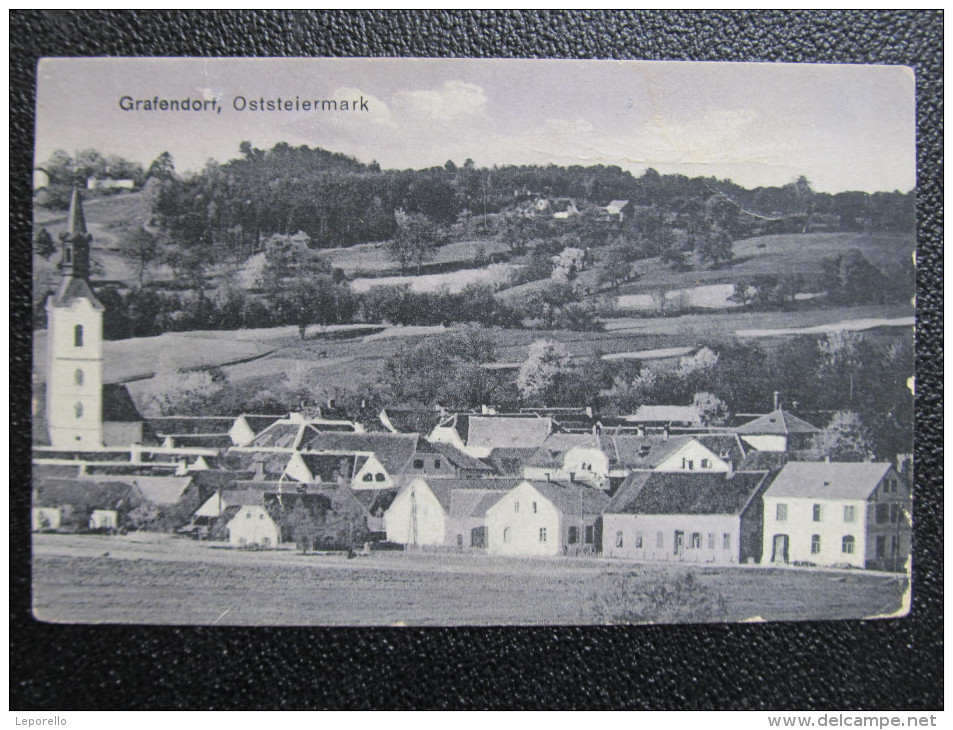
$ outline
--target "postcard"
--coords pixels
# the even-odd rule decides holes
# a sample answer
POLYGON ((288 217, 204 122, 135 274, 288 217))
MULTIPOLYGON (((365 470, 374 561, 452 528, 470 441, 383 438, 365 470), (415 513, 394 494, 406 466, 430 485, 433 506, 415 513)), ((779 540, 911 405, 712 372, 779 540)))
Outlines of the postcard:
POLYGON ((33 233, 34 336, 32 485, 33 609, 37 620, 58 623, 357 626, 580 625, 777 621, 902 617, 909 611, 912 539, 916 190, 913 70, 888 66, 669 62, 416 59, 49 58, 38 70, 33 233))

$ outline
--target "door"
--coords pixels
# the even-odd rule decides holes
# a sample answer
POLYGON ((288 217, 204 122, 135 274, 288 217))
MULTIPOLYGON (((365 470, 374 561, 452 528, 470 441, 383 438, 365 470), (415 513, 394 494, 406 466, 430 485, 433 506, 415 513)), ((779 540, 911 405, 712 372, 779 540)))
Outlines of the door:
POLYGON ((683 551, 684 545, 684 532, 679 530, 674 532, 674 555, 681 555, 683 551))
POLYGON ((789 539, 787 535, 782 534, 774 535, 773 543, 772 562, 777 563, 784 564, 788 563, 788 555, 789 539))

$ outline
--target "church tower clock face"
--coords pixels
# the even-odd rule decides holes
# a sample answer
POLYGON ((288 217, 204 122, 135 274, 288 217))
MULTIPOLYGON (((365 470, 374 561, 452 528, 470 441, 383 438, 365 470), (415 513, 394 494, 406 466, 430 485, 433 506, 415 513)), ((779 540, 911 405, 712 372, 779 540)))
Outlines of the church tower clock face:
POLYGON ((98 448, 103 445, 102 393, 103 373, 103 306, 94 295, 89 282, 89 253, 91 237, 87 231, 79 191, 74 187, 67 220, 67 229, 62 235, 62 279, 58 291, 47 303, 47 334, 46 403, 50 440, 53 447, 76 449, 98 448))

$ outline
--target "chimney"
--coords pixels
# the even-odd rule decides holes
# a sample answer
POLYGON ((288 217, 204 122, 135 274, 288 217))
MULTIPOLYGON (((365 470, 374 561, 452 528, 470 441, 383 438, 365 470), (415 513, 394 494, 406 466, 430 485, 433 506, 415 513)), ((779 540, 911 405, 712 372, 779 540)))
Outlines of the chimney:
POLYGON ((551 480, 551 476, 550 472, 546 472, 545 475, 546 481, 548 484, 551 480))
POLYGON ((572 471, 569 474, 570 479, 570 483, 571 483, 575 482, 576 472, 572 471))
POLYGON ((265 475, 264 469, 264 465, 263 461, 259 459, 254 462, 254 475, 253 479, 256 481, 264 481, 265 475))
POLYGON ((727 478, 729 479, 733 478, 735 472, 734 461, 729 458, 727 461, 728 470, 727 471, 727 478))
POLYGON ((668 440, 670 433, 669 426, 667 425, 663 428, 662 437, 663 435, 663 440, 668 440))
POLYGON ((780 409, 780 391, 774 391, 773 396, 773 410, 776 411, 780 409))

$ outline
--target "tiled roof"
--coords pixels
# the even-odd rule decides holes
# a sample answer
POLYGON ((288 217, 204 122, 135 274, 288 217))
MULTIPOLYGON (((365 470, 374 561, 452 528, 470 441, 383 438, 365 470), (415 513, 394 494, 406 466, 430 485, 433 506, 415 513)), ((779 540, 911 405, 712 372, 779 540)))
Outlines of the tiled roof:
POLYGON ((472 415, 468 417, 469 424, 466 442, 468 447, 488 448, 509 447, 530 447, 542 445, 552 431, 552 419, 535 417, 500 417, 472 415))
POLYGON ((663 514, 668 515, 697 514, 740 514, 763 485, 767 476, 767 472, 735 472, 732 477, 724 473, 646 472, 634 472, 624 482, 606 509, 605 513, 624 514, 663 514))
POLYGON ((283 416, 256 415, 242 414, 242 417, 255 434, 259 434, 267 428, 278 421, 282 420, 283 416))
POLYGON ((421 439, 418 445, 418 451, 426 452, 431 451, 441 454, 447 461, 460 470, 488 473, 493 471, 492 467, 482 461, 470 456, 454 446, 450 444, 442 443, 431 443, 421 439))
POLYGON ((105 383, 102 387, 102 413, 103 421, 120 422, 139 422, 145 420, 138 410, 125 384, 117 383, 105 383))
POLYGON ((154 417, 148 419, 148 422, 158 436, 179 435, 218 435, 227 434, 236 420, 229 417, 154 417))
POLYGON ((136 476, 128 478, 130 483, 137 486, 146 501, 159 506, 176 504, 191 484, 191 477, 161 476, 136 476))
POLYGON ((353 454, 321 454, 301 453, 301 457, 312 476, 322 482, 336 482, 339 476, 348 481, 352 479, 360 468, 367 460, 366 456, 359 457, 353 454))
POLYGON ((448 514, 451 518, 484 517, 488 508, 497 502, 507 493, 503 490, 483 490, 451 490, 448 514))
POLYGON ((866 500, 891 467, 890 463, 866 462, 789 462, 783 468, 767 491, 765 496, 776 497, 792 497, 866 500))
POLYGON ((259 432, 246 448, 251 449, 259 448, 268 449, 272 448, 291 449, 295 447, 300 433, 304 427, 304 423, 295 423, 279 421, 259 432))
POLYGON ((457 492, 507 492, 522 482, 522 479, 502 478, 504 479, 488 478, 460 479, 441 479, 427 477, 424 480, 445 511, 450 510, 452 495, 457 492))
POLYGON ((602 490, 575 483, 553 482, 543 482, 535 481, 531 484, 538 492, 551 502, 563 515, 584 515, 601 514, 610 500, 602 490))
POLYGON ((509 447, 494 448, 483 461, 490 465, 497 474, 504 476, 521 476, 525 466, 533 460, 542 447, 519 448, 509 447))
POLYGON ((141 497, 137 490, 128 483, 111 481, 96 482, 89 480, 49 480, 35 488, 33 504, 37 506, 46 506, 53 507, 69 505, 91 509, 131 509, 141 503, 141 497))
POLYGON ((817 433, 819 429, 787 411, 781 410, 775 410, 740 426, 735 431, 740 434, 773 435, 783 435, 795 433, 808 434, 817 433))
POLYGON ((63 279, 59 288, 52 301, 55 307, 69 307, 74 300, 79 299, 87 299, 95 310, 104 311, 104 307, 95 296, 87 281, 81 278, 71 276, 63 279))
POLYGON ((395 475, 405 471, 417 450, 419 434, 319 432, 309 429, 303 438, 300 447, 301 451, 344 452, 372 452, 390 474, 395 475))
POLYGON ((699 410, 693 406, 669 405, 641 405, 634 414, 624 417, 627 422, 661 423, 687 423, 696 424, 700 422, 699 410))
POLYGON ((611 466, 634 469, 645 468, 653 468, 687 444, 692 437, 683 435, 666 437, 662 435, 609 435, 604 433, 600 438, 603 450, 608 455, 611 466))

